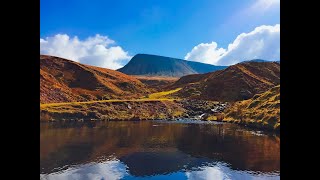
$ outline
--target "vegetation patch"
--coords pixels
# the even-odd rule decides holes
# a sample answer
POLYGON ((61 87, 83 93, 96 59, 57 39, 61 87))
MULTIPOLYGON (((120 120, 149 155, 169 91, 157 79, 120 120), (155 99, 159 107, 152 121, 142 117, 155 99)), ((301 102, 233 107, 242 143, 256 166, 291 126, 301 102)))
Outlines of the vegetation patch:
POLYGON ((74 103, 45 106, 43 104, 40 108, 40 119, 43 121, 66 120, 77 120, 81 119, 86 120, 133 120, 156 119, 168 119, 179 118, 185 111, 179 103, 175 103, 171 101, 163 100, 147 100, 143 101, 110 101, 85 103, 74 103))
POLYGON ((256 95, 251 99, 246 100, 242 101, 236 102, 226 110, 225 115, 224 121, 231 122, 235 122, 252 127, 280 131, 280 85, 279 85, 272 88, 264 93, 256 95))
POLYGON ((163 91, 155 93, 148 95, 148 98, 151 99, 167 98, 168 98, 170 94, 172 94, 181 90, 183 88, 175 88, 177 89, 167 91, 163 91))

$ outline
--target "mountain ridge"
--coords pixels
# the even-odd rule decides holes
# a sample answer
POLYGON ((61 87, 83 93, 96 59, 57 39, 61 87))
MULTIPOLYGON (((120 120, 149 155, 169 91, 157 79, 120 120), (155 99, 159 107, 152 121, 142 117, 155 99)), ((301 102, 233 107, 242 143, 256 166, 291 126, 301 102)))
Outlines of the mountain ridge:
POLYGON ((197 74, 184 76, 182 77, 172 85, 165 88, 172 89, 181 87, 183 89, 178 92, 173 95, 181 98, 188 98, 209 100, 226 101, 237 101, 246 99, 250 98, 256 94, 261 93, 274 86, 280 84, 280 64, 276 62, 246 62, 240 63, 230 66, 226 69, 204 74, 197 74))
POLYGON ((280 60, 276 60, 270 61, 272 60, 257 59, 253 59, 249 60, 242 61, 239 63, 253 62, 275 62, 280 63, 280 60))
POLYGON ((223 69, 228 66, 216 66, 208 64, 180 59, 156 55, 144 54, 137 54, 123 67, 117 70, 123 73, 131 75, 155 76, 181 77, 185 75, 194 74, 200 74, 214 71, 223 69))

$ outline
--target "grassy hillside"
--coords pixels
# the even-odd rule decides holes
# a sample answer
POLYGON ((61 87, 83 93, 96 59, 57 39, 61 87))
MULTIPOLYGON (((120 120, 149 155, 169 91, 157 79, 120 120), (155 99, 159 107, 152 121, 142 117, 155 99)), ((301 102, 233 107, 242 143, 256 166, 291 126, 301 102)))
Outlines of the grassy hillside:
POLYGON ((173 84, 174 83, 180 78, 176 77, 172 77, 156 76, 149 76, 133 75, 133 77, 137 78, 139 80, 143 83, 149 88, 156 91, 162 91, 166 87, 173 84))
POLYGON ((225 115, 225 121, 234 122, 245 124, 254 127, 271 129, 280 130, 280 84, 263 93, 255 95, 253 98, 247 100, 241 101, 235 103, 226 110, 225 115))
POLYGON ((61 120, 136 120, 190 118, 206 120, 220 120, 239 123, 258 128, 262 128, 279 131, 280 127, 280 64, 276 62, 258 62, 252 61, 240 63, 221 70, 204 74, 192 74, 179 78, 175 77, 149 76, 131 76, 112 70, 82 64, 72 61, 56 57, 40 55, 40 121, 61 120))
POLYGON ((97 100, 106 99, 112 99, 135 98, 149 93, 148 88, 136 78, 127 75, 113 70, 86 65, 65 59, 51 56, 40 55, 40 102, 43 103, 64 102, 97 100))
POLYGON ((207 100, 224 101, 229 101, 229 102, 242 100, 252 98, 256 93, 261 93, 267 90, 272 87, 280 84, 280 64, 275 62, 247 62, 243 63, 240 63, 229 67, 223 70, 216 71, 212 73, 190 75, 182 77, 176 82, 168 88, 174 89, 179 87, 183 89, 176 93, 175 92, 174 96, 182 98, 203 99, 207 100))

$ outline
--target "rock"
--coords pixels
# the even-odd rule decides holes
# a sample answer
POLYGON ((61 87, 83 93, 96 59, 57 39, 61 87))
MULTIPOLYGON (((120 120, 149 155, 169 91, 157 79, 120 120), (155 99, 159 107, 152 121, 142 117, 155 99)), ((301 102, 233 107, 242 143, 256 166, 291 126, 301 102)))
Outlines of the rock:
POLYGON ((202 120, 203 120, 207 119, 209 115, 206 113, 204 113, 199 116, 195 118, 202 120))
POLYGON ((190 114, 186 114, 182 117, 187 118, 191 117, 188 115, 190 114))

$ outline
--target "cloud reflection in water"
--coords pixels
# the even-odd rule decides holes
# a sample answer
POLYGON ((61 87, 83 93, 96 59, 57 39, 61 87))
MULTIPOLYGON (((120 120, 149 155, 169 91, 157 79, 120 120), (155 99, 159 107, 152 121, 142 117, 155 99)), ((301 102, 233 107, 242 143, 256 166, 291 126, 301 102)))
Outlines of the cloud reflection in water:
POLYGON ((94 180, 117 180, 122 178, 126 175, 127 175, 126 169, 126 165, 125 165, 121 162, 118 160, 110 160, 112 161, 108 161, 100 163, 91 163, 72 168, 70 168, 64 171, 58 173, 54 173, 46 175, 40 175, 40 179, 53 180, 89 180, 87 179, 94 180))

